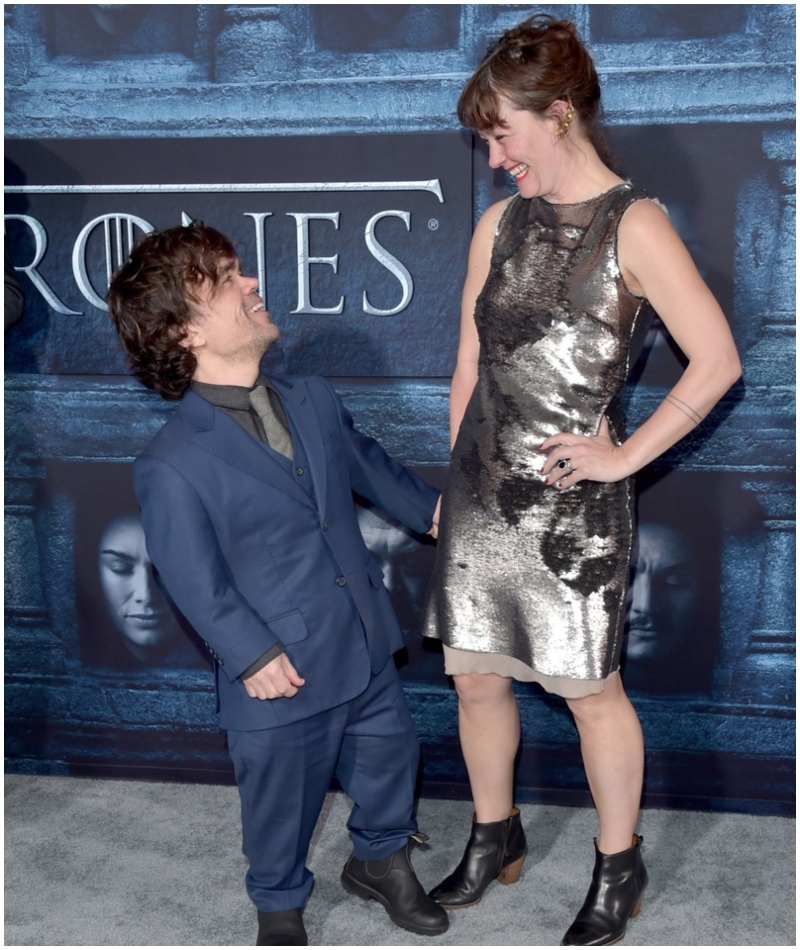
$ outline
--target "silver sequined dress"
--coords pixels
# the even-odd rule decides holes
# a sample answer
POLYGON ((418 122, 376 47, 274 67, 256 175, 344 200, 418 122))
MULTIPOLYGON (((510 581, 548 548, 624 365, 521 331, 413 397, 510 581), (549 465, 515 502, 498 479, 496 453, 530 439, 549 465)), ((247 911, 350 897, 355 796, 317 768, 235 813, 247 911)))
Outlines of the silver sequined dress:
POLYGON ((540 471, 546 458, 537 448, 544 439, 560 430, 594 436, 605 413, 616 441, 623 439, 621 392, 652 320, 652 308, 626 288, 616 260, 617 229, 623 213, 633 202, 649 197, 626 182, 587 202, 566 205, 515 196, 504 211, 496 233, 489 275, 476 303, 475 319, 480 342, 479 376, 453 449, 449 485, 445 492, 436 561, 422 632, 455 649, 512 656, 532 669, 532 676, 550 687, 550 678, 585 681, 602 681, 618 668, 633 531, 631 480, 610 484, 585 481, 562 493, 544 484, 540 471))

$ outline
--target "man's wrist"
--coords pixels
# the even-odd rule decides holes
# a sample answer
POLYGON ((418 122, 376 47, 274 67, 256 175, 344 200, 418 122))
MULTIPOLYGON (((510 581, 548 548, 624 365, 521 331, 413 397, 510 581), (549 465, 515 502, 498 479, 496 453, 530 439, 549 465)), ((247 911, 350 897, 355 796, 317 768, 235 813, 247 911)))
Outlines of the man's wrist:
POLYGON ((256 674, 259 670, 263 669, 266 665, 279 656, 285 653, 284 647, 280 644, 275 644, 272 648, 262 655, 259 659, 240 674, 239 679, 244 680, 256 674))

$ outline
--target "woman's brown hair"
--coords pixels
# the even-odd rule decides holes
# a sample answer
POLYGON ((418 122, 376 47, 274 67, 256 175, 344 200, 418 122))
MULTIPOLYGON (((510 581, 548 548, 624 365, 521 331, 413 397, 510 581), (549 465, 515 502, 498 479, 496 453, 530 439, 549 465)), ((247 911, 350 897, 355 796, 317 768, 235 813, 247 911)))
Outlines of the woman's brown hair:
POLYGON ((462 124, 477 131, 483 131, 501 125, 499 114, 501 96, 517 108, 541 115, 557 100, 570 101, 583 127, 594 140, 601 96, 599 81, 593 62, 578 36, 573 23, 544 14, 538 14, 509 30, 490 48, 483 60, 464 88, 458 101, 457 114, 462 124))

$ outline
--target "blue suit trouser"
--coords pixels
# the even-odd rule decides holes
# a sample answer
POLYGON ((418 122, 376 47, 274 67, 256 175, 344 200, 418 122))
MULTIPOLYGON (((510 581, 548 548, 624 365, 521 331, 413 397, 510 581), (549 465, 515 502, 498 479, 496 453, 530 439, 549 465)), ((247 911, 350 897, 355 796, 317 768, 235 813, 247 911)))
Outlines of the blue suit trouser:
POLYGON ((394 663, 391 659, 383 671, 372 677, 365 692, 351 701, 301 721, 267 730, 227 732, 242 807, 243 851, 251 866, 245 878, 248 894, 260 911, 275 911, 304 906, 313 884, 313 875, 306 866, 309 844, 334 774, 354 804, 347 824, 356 857, 361 860, 380 860, 400 849, 417 829, 413 812, 419 748, 413 723, 394 663))

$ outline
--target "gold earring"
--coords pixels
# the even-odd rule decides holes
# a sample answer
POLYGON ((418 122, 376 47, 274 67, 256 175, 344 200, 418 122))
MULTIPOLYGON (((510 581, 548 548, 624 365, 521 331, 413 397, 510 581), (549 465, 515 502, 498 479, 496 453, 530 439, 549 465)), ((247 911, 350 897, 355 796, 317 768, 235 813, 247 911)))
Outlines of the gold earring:
POLYGON ((568 96, 567 101, 568 107, 563 119, 556 131, 556 136, 559 138, 563 138, 568 132, 574 116, 574 109, 570 99, 568 96))

